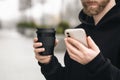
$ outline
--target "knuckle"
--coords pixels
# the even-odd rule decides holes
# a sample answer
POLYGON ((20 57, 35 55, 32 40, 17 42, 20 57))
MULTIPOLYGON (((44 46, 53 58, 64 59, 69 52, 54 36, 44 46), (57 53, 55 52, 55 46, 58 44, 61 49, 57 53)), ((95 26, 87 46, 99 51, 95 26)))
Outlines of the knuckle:
POLYGON ((72 59, 74 59, 74 57, 72 56, 69 57, 72 59))
POLYGON ((34 37, 33 42, 37 42, 37 38, 35 38, 34 37))
POLYGON ((35 57, 37 60, 40 60, 38 56, 36 54, 35 57))
POLYGON ((74 56, 70 54, 71 55, 69 55, 71 59, 72 59, 76 58, 74 56))
POLYGON ((37 55, 35 55, 35 58, 38 59, 37 55))
POLYGON ((34 49, 34 52, 37 53, 37 51, 38 50, 34 49))
POLYGON ((72 58, 71 54, 70 56, 69 54, 70 58, 72 58))
POLYGON ((35 48, 35 44, 33 44, 33 48, 35 48))

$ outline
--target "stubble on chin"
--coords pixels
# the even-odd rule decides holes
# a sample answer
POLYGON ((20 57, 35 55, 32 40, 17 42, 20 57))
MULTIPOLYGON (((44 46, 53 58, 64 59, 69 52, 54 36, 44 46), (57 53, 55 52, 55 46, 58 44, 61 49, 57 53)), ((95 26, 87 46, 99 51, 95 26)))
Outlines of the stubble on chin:
POLYGON ((89 16, 93 16, 98 14, 103 11, 106 6, 109 2, 111 0, 105 0, 100 3, 96 2, 98 1, 93 0, 93 2, 97 5, 95 7, 91 6, 90 7, 87 3, 87 0, 85 1, 83 1, 83 4, 82 2, 84 9, 83 8, 84 13, 85 13, 89 16))

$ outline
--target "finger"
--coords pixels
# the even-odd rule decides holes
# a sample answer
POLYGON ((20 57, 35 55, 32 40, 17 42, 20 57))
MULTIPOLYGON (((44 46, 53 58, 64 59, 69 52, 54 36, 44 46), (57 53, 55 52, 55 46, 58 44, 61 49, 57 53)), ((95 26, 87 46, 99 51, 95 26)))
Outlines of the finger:
POLYGON ((89 35, 87 39, 88 39, 88 46, 92 49, 99 52, 99 48, 98 47, 95 43, 89 35))
POLYGON ((41 63, 42 63, 46 64, 50 62, 51 58, 51 56, 36 56, 35 58, 41 63))
POLYGON ((76 61, 80 63, 84 60, 83 55, 81 56, 74 54, 73 54, 71 50, 67 49, 69 55, 71 59, 74 59, 72 60, 76 61))
POLYGON ((57 38, 55 41, 55 46, 58 44, 59 40, 57 38))
POLYGON ((73 54, 77 56, 80 55, 78 56, 83 56, 82 52, 78 49, 72 45, 66 40, 68 39, 65 39, 65 43, 68 51, 73 54))
POLYGON ((34 38, 33 43, 34 41, 34 43, 38 41, 38 38, 34 38))
POLYGON ((67 49, 68 49, 73 52, 76 52, 76 47, 75 47, 68 42, 67 38, 65 38, 65 42, 67 49))
POLYGON ((34 49, 34 51, 36 54, 37 56, 38 54, 39 53, 46 51, 45 50, 45 48, 36 48, 38 49, 34 49))
POLYGON ((80 42, 76 40, 71 38, 67 38, 68 42, 72 45, 78 49, 82 51, 86 51, 84 50, 89 49, 87 47, 80 42))
POLYGON ((51 55, 46 56, 36 55, 36 58, 40 60, 44 60, 51 57, 51 55))
POLYGON ((72 53, 72 51, 67 48, 68 54, 69 55, 71 59, 75 59, 76 57, 76 55, 72 53))
POLYGON ((42 46, 42 43, 38 42, 39 43, 34 43, 33 46, 33 48, 37 48, 42 46))

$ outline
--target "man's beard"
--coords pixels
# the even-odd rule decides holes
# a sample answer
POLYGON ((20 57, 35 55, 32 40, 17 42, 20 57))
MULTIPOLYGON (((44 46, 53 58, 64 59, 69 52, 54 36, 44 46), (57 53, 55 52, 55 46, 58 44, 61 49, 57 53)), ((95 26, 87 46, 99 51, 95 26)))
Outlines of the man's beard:
POLYGON ((103 1, 99 3, 99 2, 96 1, 98 0, 82 0, 83 7, 84 7, 83 11, 89 16, 93 16, 98 14, 103 11, 106 6, 109 2, 111 0, 101 0, 103 1), (89 6, 89 3, 97 4, 97 7, 89 6), (88 4, 87 5, 87 3, 88 3, 88 4))

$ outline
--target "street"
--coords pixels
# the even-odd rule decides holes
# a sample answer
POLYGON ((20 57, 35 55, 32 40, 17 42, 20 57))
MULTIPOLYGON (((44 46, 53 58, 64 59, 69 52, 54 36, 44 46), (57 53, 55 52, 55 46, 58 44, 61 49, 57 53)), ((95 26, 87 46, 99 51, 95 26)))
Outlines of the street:
MULTIPOLYGON (((28 38, 20 34, 14 29, 11 30, 3 29, 1 30, 0 31, 0 80, 45 80, 45 79, 41 73, 40 71, 40 67, 37 63, 37 59, 36 61, 35 56, 34 54, 32 44, 33 46, 33 38, 28 38)), ((55 54, 58 58, 63 65, 63 56, 62 52, 59 52, 55 54)))

